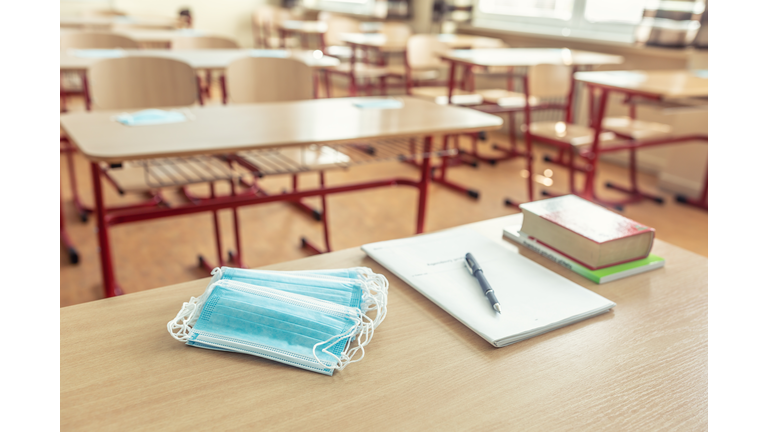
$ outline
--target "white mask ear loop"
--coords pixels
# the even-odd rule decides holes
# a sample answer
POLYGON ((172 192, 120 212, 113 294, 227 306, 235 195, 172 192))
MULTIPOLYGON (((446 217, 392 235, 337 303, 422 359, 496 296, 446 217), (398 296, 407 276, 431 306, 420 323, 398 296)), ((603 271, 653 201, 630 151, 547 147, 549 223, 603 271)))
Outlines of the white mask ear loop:
POLYGON ((172 337, 181 342, 185 342, 190 338, 189 333, 197 320, 196 311, 200 303, 198 298, 192 297, 189 302, 185 302, 176 317, 167 324, 167 328, 172 337))
POLYGON ((342 363, 339 369, 340 370, 344 369, 348 364, 361 361, 364 357, 365 353, 364 347, 370 342, 373 336, 374 329, 372 320, 363 313, 359 315, 361 319, 360 330, 357 339, 357 346, 348 350, 348 352, 341 354, 342 359, 342 363), (352 360, 358 351, 361 351, 361 356, 354 360, 352 360), (363 320, 368 320, 368 323, 362 323, 363 320))
POLYGON ((387 311, 388 282, 384 276, 376 274, 371 278, 366 280, 364 284, 364 288, 369 301, 375 303, 367 307, 366 311, 371 311, 375 309, 377 312, 376 318, 373 322, 373 327, 376 328, 385 318, 387 311))
MULTIPOLYGON (((357 314, 354 325, 347 331, 339 335, 334 336, 327 340, 316 344, 313 347, 313 354, 317 362, 324 368, 343 370, 350 362, 350 356, 344 353, 341 354, 341 357, 337 356, 329 351, 327 350, 339 341, 355 334, 362 327, 362 314, 357 314), (336 363, 329 365, 320 360, 316 351, 318 347, 324 345, 328 345, 321 351, 336 359, 336 363)), ((354 350, 355 352, 362 347, 356 347, 354 350)))

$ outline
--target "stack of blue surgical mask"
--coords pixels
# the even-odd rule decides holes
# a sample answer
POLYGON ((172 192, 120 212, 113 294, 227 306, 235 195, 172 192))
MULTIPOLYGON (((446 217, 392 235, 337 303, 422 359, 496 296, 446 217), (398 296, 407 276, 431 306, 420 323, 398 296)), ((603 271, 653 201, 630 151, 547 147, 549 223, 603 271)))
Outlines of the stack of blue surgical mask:
POLYGON ((371 341, 374 331, 386 316, 388 281, 384 276, 364 267, 330 270, 295 271, 291 272, 241 269, 224 267, 214 269, 211 281, 203 294, 184 303, 179 313, 167 326, 169 332, 175 339, 196 347, 255 355, 305 369, 329 375, 363 358, 365 346, 371 341), (373 319, 366 314, 375 311, 376 315, 373 319))

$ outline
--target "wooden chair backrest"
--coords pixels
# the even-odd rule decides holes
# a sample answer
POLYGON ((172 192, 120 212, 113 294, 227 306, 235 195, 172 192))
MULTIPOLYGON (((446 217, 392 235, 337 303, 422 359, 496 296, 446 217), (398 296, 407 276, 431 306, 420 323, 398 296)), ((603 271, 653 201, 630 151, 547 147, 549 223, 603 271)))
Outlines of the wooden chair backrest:
POLYGON ((125 57, 100 60, 88 69, 89 89, 94 110, 126 109, 124 110, 165 107, 193 105, 197 99, 197 76, 194 70, 189 64, 176 60, 157 57, 131 57, 125 57))
POLYGON ((529 95, 546 98, 563 97, 567 97, 570 91, 571 85, 571 73, 572 71, 570 66, 560 65, 542 64, 533 66, 528 69, 528 77, 529 95))
POLYGON ((398 40, 405 40, 412 36, 413 32, 411 28, 408 24, 400 22, 384 22, 380 28, 379 33, 384 34, 387 39, 398 40))
POLYGON ((230 103, 259 103, 304 100, 313 99, 313 81, 311 68, 302 62, 294 59, 280 58, 257 58, 249 57, 233 61, 226 70, 226 84, 228 99, 230 103))
POLYGON ((240 47, 237 42, 228 38, 212 36, 181 36, 173 39, 171 43, 171 49, 178 50, 203 49, 236 49, 240 47))
POLYGON ((82 12, 83 17, 107 17, 126 16, 126 13, 121 11, 110 9, 87 9, 82 12))
POLYGON ((360 22, 354 19, 348 17, 331 14, 329 14, 324 21, 327 23, 327 30, 324 35, 324 39, 326 46, 346 46, 346 43, 341 40, 341 33, 360 33, 360 22))
POLYGON ((139 48, 138 42, 125 36, 107 32, 62 32, 60 38, 60 45, 61 49, 111 49, 118 48, 135 49, 139 48))
POLYGON ((410 37, 407 42, 406 53, 407 62, 410 68, 419 69, 438 68, 446 65, 442 62, 437 55, 449 51, 448 45, 440 41, 434 35, 418 34, 410 37))
POLYGON ((281 22, 292 18, 291 11, 272 5, 263 5, 256 9, 252 15, 252 27, 256 44, 263 47, 271 47, 269 38, 278 36, 278 27, 281 22))

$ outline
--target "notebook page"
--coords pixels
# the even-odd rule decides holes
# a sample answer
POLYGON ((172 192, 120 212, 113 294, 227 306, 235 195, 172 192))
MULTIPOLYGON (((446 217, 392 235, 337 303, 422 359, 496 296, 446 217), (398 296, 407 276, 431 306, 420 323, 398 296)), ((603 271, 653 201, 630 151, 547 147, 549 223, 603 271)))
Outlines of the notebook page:
POLYGON ((363 246, 363 251, 492 344, 498 345, 500 341, 513 342, 607 311, 615 304, 520 255, 467 228, 462 228, 444 232, 397 240, 375 243, 363 246), (475 278, 469 273, 464 264, 464 255, 470 251, 478 261, 497 297, 502 311, 501 315, 494 311, 475 278))

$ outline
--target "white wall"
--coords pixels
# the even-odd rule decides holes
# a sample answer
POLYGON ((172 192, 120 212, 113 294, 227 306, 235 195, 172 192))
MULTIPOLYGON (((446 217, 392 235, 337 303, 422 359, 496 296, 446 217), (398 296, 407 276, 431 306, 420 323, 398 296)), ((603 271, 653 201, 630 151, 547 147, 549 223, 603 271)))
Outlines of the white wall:
POLYGON ((277 2, 268 0, 90 0, 80 1, 61 0, 61 15, 75 15, 86 9, 108 9, 111 5, 114 9, 125 12, 130 15, 150 15, 172 17, 176 17, 180 8, 189 8, 192 14, 193 28, 236 39, 243 47, 253 47, 253 38, 251 24, 251 14, 259 5, 277 2))

